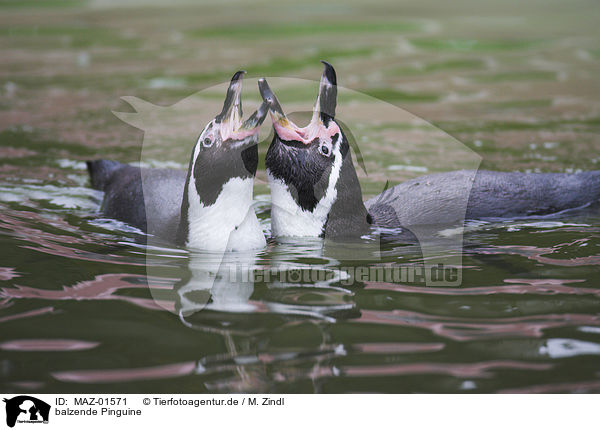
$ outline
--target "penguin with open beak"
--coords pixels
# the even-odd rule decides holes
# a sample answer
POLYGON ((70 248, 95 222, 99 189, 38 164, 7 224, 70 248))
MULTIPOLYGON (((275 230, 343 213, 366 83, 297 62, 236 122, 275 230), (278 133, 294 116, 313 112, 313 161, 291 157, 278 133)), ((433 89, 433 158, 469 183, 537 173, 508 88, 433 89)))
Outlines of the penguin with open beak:
POLYGON ((268 103, 275 133, 267 153, 266 164, 272 199, 272 231, 275 236, 302 236, 325 237, 330 239, 359 237, 368 232, 373 225, 389 228, 396 228, 426 225, 445 225, 462 222, 466 219, 513 218, 552 214, 587 205, 600 199, 600 170, 573 174, 551 173, 541 174, 513 172, 474 171, 464 170, 427 175, 398 185, 363 203, 361 190, 352 161, 347 137, 335 117, 337 91, 335 70, 329 63, 323 62, 324 68, 311 121, 305 128, 298 127, 285 114, 278 100, 265 79, 259 80, 259 88, 264 101, 268 103))
POLYGON ((264 101, 268 101, 275 134, 266 155, 266 165, 272 200, 272 231, 275 236, 339 236, 351 231, 355 234, 368 232, 370 218, 363 204, 360 185, 353 165, 348 141, 340 126, 335 120, 337 86, 335 70, 329 63, 323 61, 324 67, 310 124, 302 128, 293 123, 285 114, 278 100, 265 79, 259 80, 259 89, 264 101))
POLYGON ((209 250, 240 250, 261 248, 266 245, 264 235, 252 207, 253 182, 258 162, 258 130, 268 112, 268 103, 264 102, 246 121, 242 121, 242 104, 241 99, 243 71, 238 71, 231 80, 221 112, 204 127, 193 148, 187 172, 171 169, 152 169, 140 168, 107 160, 91 161, 87 163, 93 187, 105 192, 102 209, 103 215, 123 221, 148 233, 190 248, 209 250))

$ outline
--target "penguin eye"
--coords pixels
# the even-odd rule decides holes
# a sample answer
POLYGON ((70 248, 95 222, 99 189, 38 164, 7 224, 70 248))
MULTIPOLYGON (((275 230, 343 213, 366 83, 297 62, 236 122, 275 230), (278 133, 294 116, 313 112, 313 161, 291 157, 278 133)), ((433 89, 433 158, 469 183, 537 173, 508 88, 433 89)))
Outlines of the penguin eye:
POLYGON ((208 147, 212 146, 213 142, 210 138, 206 137, 203 140, 203 145, 204 147, 208 147))
POLYGON ((322 143, 319 148, 319 150, 323 156, 329 157, 331 153, 331 143, 327 142, 328 143, 322 143))

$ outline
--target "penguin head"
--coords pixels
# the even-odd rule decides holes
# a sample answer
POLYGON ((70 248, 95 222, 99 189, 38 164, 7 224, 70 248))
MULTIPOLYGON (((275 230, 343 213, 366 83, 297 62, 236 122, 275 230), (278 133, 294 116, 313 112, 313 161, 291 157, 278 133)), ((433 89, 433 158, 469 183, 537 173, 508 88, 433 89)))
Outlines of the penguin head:
POLYGON ((246 121, 242 121, 242 104, 241 100, 242 82, 244 71, 238 71, 233 76, 228 88, 222 111, 206 125, 198 138, 190 162, 190 169, 191 179, 195 184, 195 190, 203 204, 209 205, 215 202, 222 189, 224 184, 233 178, 254 178, 258 162, 258 131, 268 112, 268 105, 265 101, 246 121))
POLYGON ((323 235, 325 224, 333 205, 338 201, 342 187, 341 182, 348 168, 355 177, 350 154, 348 141, 342 129, 335 119, 335 112, 337 100, 337 86, 335 69, 328 63, 323 61, 324 69, 321 79, 311 121, 307 126, 300 128, 286 116, 277 98, 264 79, 259 80, 259 88, 264 101, 269 103, 269 111, 273 122, 274 136, 267 153, 266 165, 272 191, 273 213, 273 229, 275 235, 308 236, 318 236, 323 235), (298 227, 290 227, 296 223, 298 227), (309 227, 300 227, 301 224, 309 227))
POLYGON ((299 127, 286 116, 277 98, 264 79, 259 80, 259 88, 264 101, 269 103, 269 111, 273 122, 274 136, 267 153, 266 165, 272 177, 285 183, 301 210, 313 211, 326 194, 330 185, 336 187, 343 159, 348 152, 349 147, 341 128, 335 120, 335 113, 337 93, 335 69, 329 64, 323 61, 325 67, 320 82, 318 94, 310 123, 304 127, 299 127))
MULTIPOLYGON (((251 212, 253 182, 258 162, 258 130, 268 111, 268 103, 264 102, 246 121, 242 121, 242 109, 241 98, 243 71, 238 71, 232 78, 228 88, 222 111, 204 127, 197 140, 191 156, 181 209, 181 217, 176 238, 178 244, 203 249, 224 249, 228 242, 232 231, 236 230, 251 212)), ((262 244, 264 237, 258 227, 257 243, 262 244)))

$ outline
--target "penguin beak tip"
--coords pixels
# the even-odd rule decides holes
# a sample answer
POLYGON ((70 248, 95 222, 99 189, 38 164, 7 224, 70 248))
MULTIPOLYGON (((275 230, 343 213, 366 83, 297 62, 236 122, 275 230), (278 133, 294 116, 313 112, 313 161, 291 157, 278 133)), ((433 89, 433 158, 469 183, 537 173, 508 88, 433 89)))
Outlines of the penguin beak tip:
POLYGON ((243 79, 244 76, 247 72, 244 70, 238 70, 234 75, 231 80, 232 83, 240 80, 243 79))
POLYGON ((323 76, 329 84, 333 85, 337 85, 337 81, 336 74, 334 67, 328 62, 324 60, 321 60, 321 63, 324 65, 323 76))

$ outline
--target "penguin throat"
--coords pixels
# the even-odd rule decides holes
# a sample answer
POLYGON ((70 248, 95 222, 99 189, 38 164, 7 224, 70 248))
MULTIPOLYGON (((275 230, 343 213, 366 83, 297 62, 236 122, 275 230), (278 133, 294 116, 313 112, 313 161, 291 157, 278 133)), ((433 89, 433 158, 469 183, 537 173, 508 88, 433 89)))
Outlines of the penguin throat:
POLYGON ((284 176, 275 174, 279 169, 272 170, 267 163, 267 172, 271 190, 272 204, 271 214, 272 224, 272 232, 274 236, 303 236, 320 237, 338 240, 359 237, 370 232, 372 220, 362 200, 362 194, 360 184, 352 162, 352 158, 349 151, 337 154, 329 174, 327 188, 314 205, 307 206, 303 200, 298 198, 297 187, 284 176))
POLYGON ((206 205, 210 205, 214 204, 223 191, 224 185, 234 177, 253 180, 256 170, 258 162, 258 149, 255 145, 234 154, 226 153, 219 153, 212 157, 207 157, 200 159, 196 158, 192 172, 192 181, 195 185, 195 194, 199 195, 200 200, 206 205))
POLYGON ((331 168, 326 188, 319 200, 308 206, 299 197, 299 191, 292 192, 289 185, 281 178, 274 175, 271 170, 267 169, 268 180, 271 190, 272 205, 271 214, 272 232, 274 236, 318 237, 323 236, 328 219, 330 211, 338 196, 337 186, 340 174, 342 160, 342 156, 337 156, 331 168))

